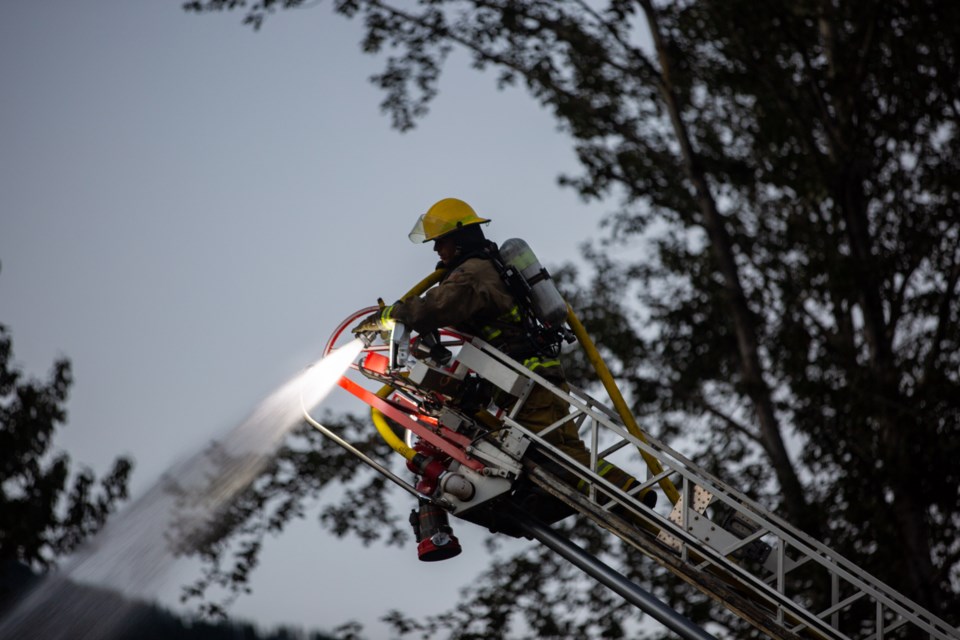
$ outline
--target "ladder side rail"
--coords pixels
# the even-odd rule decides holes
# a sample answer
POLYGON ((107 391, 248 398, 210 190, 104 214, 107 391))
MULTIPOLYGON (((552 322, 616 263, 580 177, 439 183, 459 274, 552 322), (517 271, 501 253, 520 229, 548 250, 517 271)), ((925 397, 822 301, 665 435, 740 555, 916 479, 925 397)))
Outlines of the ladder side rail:
MULTIPOLYGON (((575 412, 586 413, 597 423, 603 426, 623 440, 656 457, 676 472, 691 476, 699 485, 709 485, 715 495, 731 496, 735 500, 723 500, 732 508, 742 512, 741 504, 750 506, 755 513, 745 513, 755 519, 771 521, 776 524, 767 528, 774 534, 783 533, 782 537, 795 538, 790 542, 801 551, 804 542, 810 547, 816 548, 819 553, 829 557, 836 555, 832 550, 794 527, 736 489, 717 478, 659 440, 645 433, 648 442, 644 442, 627 432, 617 416, 608 416, 604 411, 598 412, 588 403, 556 386, 541 376, 523 366, 488 344, 475 339, 475 345, 501 360, 517 372, 549 390, 569 403, 575 412), (689 474, 683 473, 684 469, 691 469, 689 474)), ((542 440, 536 434, 526 431, 532 437, 542 440)), ((850 568, 856 571, 856 566, 848 562, 850 568)), ((518 425, 512 418, 510 424, 518 425)), ((552 429, 558 425, 554 424, 547 428, 552 429)))
MULTIPOLYGON (((719 550, 709 546, 703 546, 698 538, 668 520, 661 519, 656 513, 660 525, 671 530, 676 536, 683 539, 682 556, 686 559, 686 552, 692 549, 701 558, 707 558, 697 566, 697 570, 702 571, 712 564, 730 572, 737 573, 740 578, 756 589, 755 595, 777 609, 779 622, 783 623, 785 611, 793 617, 793 622, 802 621, 795 629, 811 629, 823 635, 829 628, 834 637, 845 638, 849 637, 822 620, 826 617, 805 608, 784 593, 782 562, 780 568, 779 591, 773 591, 765 581, 746 571, 738 564, 724 557, 735 548, 719 550)), ((626 506, 624 498, 633 498, 632 493, 627 494, 567 456, 541 437, 544 432, 534 433, 512 420, 507 424, 537 443, 540 448, 551 452, 555 458, 565 460, 569 466, 568 470, 590 484, 593 491, 598 483, 605 487, 605 492, 620 495, 620 503, 626 506)), ((703 486, 703 478, 681 466, 673 469, 669 468, 660 475, 679 473, 684 479, 684 486, 688 488, 691 483, 703 486)), ((734 546, 746 545, 754 536, 758 537, 769 532, 762 530, 734 546)), ((812 559, 818 559, 815 554, 801 560, 805 563, 812 559)), ((655 477, 642 484, 651 485, 657 481, 655 477)), ((634 500, 632 511, 636 512, 637 504, 634 500)), ((642 490, 645 486, 638 486, 633 490, 642 490)), ((554 388, 556 393, 562 394, 562 390, 554 388)), ((621 434, 627 439, 630 434, 621 434)), ((645 446, 641 441, 636 446, 645 446)), ((859 597, 867 594, 862 592, 859 597)))
MULTIPOLYGON (((783 590, 770 592, 770 587, 751 574, 742 572, 740 565, 728 562, 724 554, 730 553, 730 549, 719 551, 709 546, 702 545, 700 540, 671 521, 662 519, 655 513, 658 523, 684 542, 682 558, 686 560, 686 552, 692 551, 700 558, 707 558, 695 566, 697 570, 704 571, 711 565, 716 565, 724 570, 739 573, 738 577, 751 584, 743 586, 760 587, 755 594, 776 609, 778 623, 783 625, 787 613, 792 617, 792 623, 802 621, 791 628, 791 632, 798 633, 806 628, 817 634, 829 633, 832 637, 847 639, 851 637, 835 628, 835 624, 825 620, 830 614, 869 594, 861 590, 838 605, 819 613, 811 611, 791 599, 783 590), (763 595, 778 594, 782 597, 763 598, 763 595)), ((588 470, 548 442, 518 424, 511 425, 536 443, 541 449, 549 450, 557 459, 562 459, 570 465, 567 470, 574 473, 591 484, 594 489, 596 484, 601 484, 608 493, 622 493, 619 489, 602 478, 588 470)), ((684 485, 689 487, 689 482, 696 482, 695 477, 688 477, 684 474, 684 485)), ((902 617, 899 623, 887 629, 892 630, 901 626, 908 621, 902 617)), ((881 602, 874 599, 878 606, 882 606, 881 602)))
MULTIPOLYGON (((698 466, 691 460, 650 435, 646 434, 648 442, 643 442, 625 430, 618 416, 596 411, 590 404, 556 386, 495 349, 484 343, 483 348, 502 358, 505 363, 513 367, 516 371, 548 389, 568 402, 576 413, 586 413, 597 423, 604 426, 622 440, 660 459, 661 463, 669 462, 668 466, 678 473, 685 468, 691 470, 691 476, 700 484, 710 485, 715 495, 725 494, 735 498, 727 504, 741 512, 740 504, 750 506, 756 512, 744 514, 762 520, 773 521, 779 527, 768 527, 772 532, 777 533, 776 528, 781 529, 786 537, 796 538, 795 545, 800 547, 800 540, 817 549, 822 554, 829 556, 836 555, 833 551, 769 511, 755 501, 698 466)), ((550 430, 557 425, 550 425, 550 430)), ((848 564, 855 569, 853 563, 848 564)))
MULTIPOLYGON (((535 483, 573 508, 645 554, 679 577, 690 586, 703 592, 773 638, 780 640, 800 640, 801 636, 797 635, 776 621, 770 609, 761 607, 756 601, 747 597, 744 591, 737 589, 718 575, 697 571, 692 564, 683 562, 674 550, 668 548, 640 528, 628 522, 623 515, 607 512, 567 483, 556 478, 534 463, 527 463, 528 472, 535 483)), ((823 640, 827 638, 841 640, 850 640, 846 636, 838 635, 825 625, 824 632, 814 637, 823 640)))
MULTIPOLYGON (((647 436, 648 444, 630 435, 619 423, 605 425, 621 438, 657 457, 664 467, 701 486, 729 507, 752 520, 761 527, 758 537, 768 533, 775 537, 781 548, 787 544, 802 555, 796 564, 817 563, 830 576, 838 576, 852 586, 900 615, 935 638, 946 640, 960 638, 958 631, 899 592, 877 579, 819 541, 798 530, 778 516, 768 511, 752 499, 726 484, 682 455, 665 446, 655 438, 647 436)), ((780 578, 776 592, 784 593, 785 582, 780 578)), ((594 420, 602 424, 606 421, 597 415, 594 420)), ((783 571, 782 561, 778 566, 778 573, 783 571)), ((770 587, 761 581, 756 586, 770 587)), ((555 392, 562 394, 562 390, 554 387, 555 392)), ((749 573, 752 582, 757 577, 749 573)))
POLYGON ((650 434, 644 434, 649 442, 643 442, 628 432, 617 414, 579 389, 570 389, 583 395, 568 393, 485 342, 475 338, 472 342, 477 347, 513 369, 519 374, 546 388, 569 403, 576 413, 585 413, 623 440, 644 451, 658 457, 665 456, 673 460, 673 467, 683 466, 691 469, 708 483, 755 509, 760 517, 776 521, 784 530, 793 530, 796 536, 804 538, 812 546, 820 545, 819 551, 828 555, 833 553, 830 549, 814 540, 733 487, 703 469, 691 460, 650 434))
MULTIPOLYGON (((947 640, 960 638, 960 632, 887 585, 883 583, 822 543, 799 530, 749 497, 717 478, 665 444, 647 434, 647 442, 643 442, 626 431, 622 424, 604 411, 596 409, 593 404, 561 389, 483 341, 475 340, 474 345, 534 382, 547 388, 567 401, 575 410, 588 414, 597 424, 605 426, 622 439, 658 458, 661 463, 704 487, 726 504, 768 530, 782 544, 789 543, 791 547, 825 569, 830 576, 836 573, 854 587, 865 591, 871 596, 938 639, 947 640)), ((550 445, 525 429, 527 435, 548 446, 550 445)), ((757 586, 769 592, 771 587, 757 580, 757 586)), ((613 494, 626 495, 611 485, 613 494)), ((566 457, 562 452, 556 451, 559 455, 566 457)))
MULTIPOLYGON (((726 572, 736 574, 742 586, 752 588, 754 596, 779 612, 781 619, 785 610, 797 621, 801 621, 799 628, 816 629, 817 633, 844 640, 849 640, 849 636, 840 633, 809 610, 793 600, 785 593, 775 591, 761 580, 724 556, 716 549, 706 544, 689 531, 641 503, 591 470, 581 465, 553 445, 514 421, 510 420, 510 426, 529 438, 542 450, 548 451, 555 460, 566 462, 565 469, 589 483, 592 488, 599 484, 605 493, 617 495, 620 503, 636 516, 642 518, 655 527, 666 530, 684 543, 679 558, 702 573, 708 566, 714 565, 726 572), (693 565, 689 555, 695 555, 701 562, 700 566, 693 565)), ((683 472, 686 486, 694 483, 700 484, 695 476, 683 472)), ((602 508, 596 501, 590 501, 602 508)))
MULTIPOLYGON (((932 613, 862 569, 829 547, 799 530, 775 514, 771 513, 752 499, 723 482, 682 455, 665 446, 655 438, 647 436, 648 444, 636 439, 619 424, 608 425, 623 439, 657 457, 663 466, 693 480, 729 507, 752 520, 761 527, 758 537, 768 533, 775 537, 782 549, 788 542, 791 548, 801 554, 795 567, 812 561, 821 566, 829 576, 836 576, 925 631, 933 638, 947 640, 960 638, 960 632, 932 613), (665 454, 681 464, 675 464, 666 459, 665 454)), ((781 592, 785 583, 781 579, 777 590, 781 592)), ((784 570, 780 562, 778 571, 784 570)))

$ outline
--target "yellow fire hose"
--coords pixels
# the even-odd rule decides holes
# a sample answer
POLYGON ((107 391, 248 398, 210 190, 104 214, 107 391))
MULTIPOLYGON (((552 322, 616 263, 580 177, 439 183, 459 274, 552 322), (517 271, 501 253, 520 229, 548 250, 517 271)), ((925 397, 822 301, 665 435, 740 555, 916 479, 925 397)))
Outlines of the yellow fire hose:
MULTIPOLYGON (((569 305, 567 321, 584 350, 589 359, 629 433, 644 443, 648 442, 646 438, 629 409, 611 373, 582 324, 569 305)), ((658 482, 672 504, 676 503, 681 495, 669 478, 665 477, 658 482)), ((641 455, 650 470, 654 475, 662 473, 663 469, 658 460, 650 454, 638 448, 641 455)))
MULTIPOLYGON (((585 329, 571 308, 568 307, 568 323, 584 350, 588 359, 594 368, 629 433, 646 444, 647 439, 634 418, 617 386, 613 377, 585 329)), ((412 459, 417 453, 405 444, 392 430, 381 412, 372 407, 371 416, 377 430, 383 439, 398 453, 408 460, 412 459)), ((418 283, 400 299, 404 300, 419 295, 435 284, 443 274, 444 269, 438 269, 418 283)), ((675 504, 681 495, 669 478, 663 478, 658 482, 670 501, 675 504)), ((641 449, 640 453, 650 470, 655 475, 663 472, 662 466, 655 457, 641 449)), ((386 385, 378 391, 377 395, 385 399, 393 390, 392 386, 386 385)))

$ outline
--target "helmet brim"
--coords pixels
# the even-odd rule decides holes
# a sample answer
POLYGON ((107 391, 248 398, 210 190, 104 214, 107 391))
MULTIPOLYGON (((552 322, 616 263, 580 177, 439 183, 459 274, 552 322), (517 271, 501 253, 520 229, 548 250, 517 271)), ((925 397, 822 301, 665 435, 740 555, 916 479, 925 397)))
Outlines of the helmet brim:
POLYGON ((490 219, 480 218, 478 217, 465 224, 460 223, 456 226, 438 231, 428 232, 424 225, 424 221, 426 214, 422 214, 418 219, 413 228, 408 235, 409 240, 416 244, 420 244, 430 242, 436 240, 465 227, 476 224, 486 224, 490 222, 490 219))

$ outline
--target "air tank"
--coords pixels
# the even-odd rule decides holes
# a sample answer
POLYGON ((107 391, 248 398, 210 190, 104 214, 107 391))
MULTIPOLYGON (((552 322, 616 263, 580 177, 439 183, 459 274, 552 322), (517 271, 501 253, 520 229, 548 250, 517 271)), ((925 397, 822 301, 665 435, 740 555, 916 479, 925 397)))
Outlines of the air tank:
POLYGON ((548 326, 557 326, 567 319, 567 305, 558 290, 549 274, 541 264, 529 245, 523 239, 511 238, 502 243, 499 249, 501 257, 505 266, 514 268, 523 278, 530 287, 533 310, 541 321, 548 326))

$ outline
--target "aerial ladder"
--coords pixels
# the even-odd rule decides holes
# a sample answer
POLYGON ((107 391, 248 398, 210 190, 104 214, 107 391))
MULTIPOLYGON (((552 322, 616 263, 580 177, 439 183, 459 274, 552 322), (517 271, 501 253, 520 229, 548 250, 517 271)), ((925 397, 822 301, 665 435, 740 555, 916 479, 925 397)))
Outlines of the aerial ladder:
MULTIPOLYGON (((566 323, 602 381, 610 402, 602 402, 570 384, 559 387, 477 337, 446 330, 425 336, 413 336, 399 323, 389 334, 368 341, 339 385, 370 406, 375 427, 394 450, 405 458, 416 482, 408 481, 304 412, 307 422, 416 498, 420 507, 413 521, 421 560, 442 560, 461 551, 446 517, 450 515, 509 535, 538 540, 684 638, 703 640, 713 637, 642 588, 557 533, 549 525, 577 512, 637 549, 768 636, 780 640, 873 640, 922 638, 960 640, 959 631, 657 439, 641 431, 590 338, 571 309, 566 323), (543 387, 570 404, 571 414, 536 434, 514 419, 533 387, 543 387), (610 483, 598 471, 603 463, 638 451, 648 468, 646 477, 626 491, 610 483), (551 431, 574 419, 591 454, 590 468, 572 459, 546 439, 551 431), (493 388, 504 407, 491 402, 481 410, 463 411, 463 397, 482 387, 493 388), (668 499, 651 508, 641 497, 654 488, 668 499), (810 598, 811 587, 827 597, 810 598)), ((347 328, 377 308, 371 307, 354 312, 339 325, 324 350, 329 354, 347 341, 347 328)), ((415 286, 407 295, 417 295, 437 281, 436 273, 415 286)))

